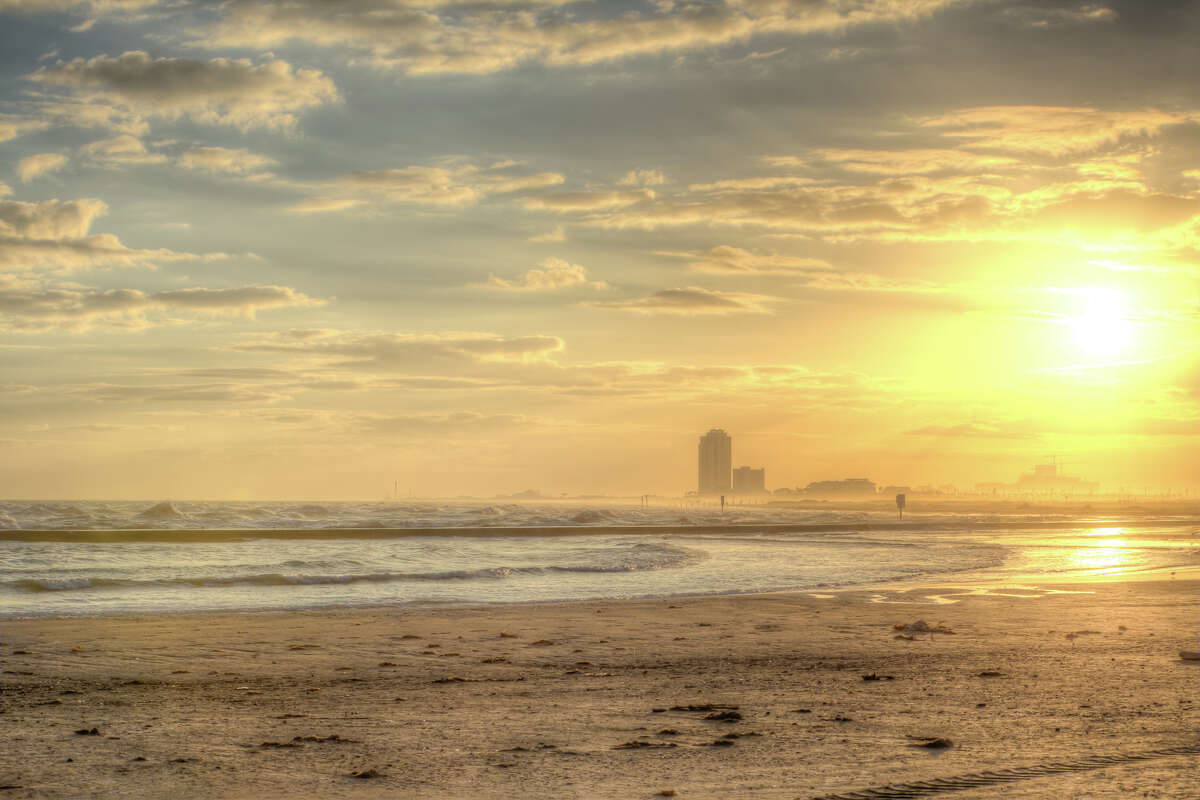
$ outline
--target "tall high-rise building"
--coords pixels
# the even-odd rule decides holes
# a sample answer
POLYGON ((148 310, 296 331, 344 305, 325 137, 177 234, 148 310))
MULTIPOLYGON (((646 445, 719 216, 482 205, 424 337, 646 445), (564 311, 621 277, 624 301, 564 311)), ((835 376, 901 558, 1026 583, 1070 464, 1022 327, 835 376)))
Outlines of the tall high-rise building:
POLYGON ((699 439, 699 472, 698 487, 700 494, 729 492, 731 488, 731 438, 721 429, 713 429, 699 439))

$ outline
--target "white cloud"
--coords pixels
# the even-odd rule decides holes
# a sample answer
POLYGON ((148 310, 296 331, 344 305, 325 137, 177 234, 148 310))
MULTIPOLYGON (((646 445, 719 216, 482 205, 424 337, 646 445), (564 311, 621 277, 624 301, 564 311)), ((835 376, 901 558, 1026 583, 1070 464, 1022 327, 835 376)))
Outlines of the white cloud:
POLYGON ((258 311, 273 308, 318 306, 325 303, 287 287, 277 286, 252 286, 229 289, 211 289, 197 288, 150 292, 133 289, 94 290, 71 287, 32 288, 26 286, 0 284, 0 327, 16 331, 85 330, 97 325, 112 328, 138 330, 151 326, 156 321, 150 317, 155 314, 177 317, 179 312, 229 315, 253 318, 258 311))
POLYGON ((59 153, 39 153, 19 160, 17 164, 17 173, 20 180, 24 183, 28 183, 41 176, 61 170, 69 163, 68 157, 59 153))
POLYGON ((91 223, 108 209, 101 200, 87 198, 65 202, 55 199, 35 203, 0 199, 0 270, 30 271, 36 269, 60 271, 116 266, 150 266, 157 262, 189 260, 212 260, 225 257, 219 253, 199 255, 162 249, 139 250, 127 247, 113 234, 89 234, 91 223))
POLYGON ((562 350, 565 344, 557 336, 539 335, 508 337, 490 333, 458 332, 436 334, 346 333, 322 331, 319 335, 308 337, 277 335, 236 346, 235 350, 297 354, 337 360, 339 365, 347 368, 386 371, 415 367, 429 367, 437 365, 457 368, 464 364, 498 362, 534 363, 546 360, 549 356, 562 350))
POLYGON ((770 304, 779 300, 769 296, 736 292, 725 292, 695 286, 661 290, 646 297, 623 301, 599 302, 591 304, 599 307, 623 310, 646 314, 695 315, 723 315, 744 313, 763 314, 773 313, 770 304))
POLYGON ((662 185, 666 183, 666 178, 660 170, 654 169, 634 169, 626 173, 618 182, 619 185, 628 186, 651 186, 662 185))
POLYGON ((314 196, 293 206, 293 210, 306 213, 344 210, 364 206, 395 203, 450 207, 470 206, 491 195, 510 194, 539 189, 561 183, 565 179, 560 174, 547 172, 524 175, 499 174, 482 170, 471 162, 456 158, 448 158, 441 161, 442 166, 410 166, 390 169, 353 172, 314 187, 314 196))
POLYGON ((762 274, 793 275, 801 275, 817 272, 833 272, 834 268, 827 262, 820 259, 788 256, 772 253, 755 253, 728 245, 721 245, 713 248, 701 256, 689 253, 678 254, 684 257, 695 258, 689 265, 695 271, 713 274, 742 275, 762 274))
POLYGON ((273 59, 256 64, 247 59, 216 58, 208 61, 176 58, 154 58, 144 51, 129 51, 114 57, 101 55, 87 60, 80 58, 41 68, 28 77, 43 86, 62 88, 89 104, 116 108, 140 118, 188 118, 201 123, 231 125, 244 130, 255 128, 290 130, 296 127, 299 112, 339 100, 339 93, 331 80, 315 69, 293 69, 289 62, 273 59))
POLYGON ((177 164, 187 169, 242 176, 258 173, 278 163, 275 159, 243 149, 236 149, 214 146, 191 147, 180 155, 177 164))
POLYGON ((94 165, 108 167, 164 163, 167 159, 164 154, 149 151, 140 139, 130 134, 120 134, 111 138, 91 142, 80 148, 80 155, 94 165))
POLYGON ((524 204, 526 208, 536 210, 547 210, 562 213, 616 209, 654 200, 656 195, 652 189, 634 189, 636 190, 567 192, 526 198, 524 204))
POLYGON ((605 289, 609 287, 605 282, 589 281, 586 269, 582 265, 573 264, 561 259, 551 257, 541 261, 538 268, 528 270, 517 280, 507 280, 491 275, 486 286, 499 289, 522 291, 535 291, 552 290, 576 287, 585 287, 595 289, 605 289))
POLYGON ((0 143, 32 132, 43 130, 49 126, 45 120, 35 120, 0 114, 0 143))
POLYGON ((780 0, 731 0, 709 3, 657 2, 649 13, 625 10, 606 16, 603 4, 582 20, 569 10, 540 15, 534 2, 449 3, 432 1, 400 4, 386 0, 360 0, 352 4, 333 4, 319 0, 298 0, 285 4, 261 0, 234 0, 223 6, 224 15, 212 29, 199 34, 197 44, 215 48, 230 47, 268 49, 297 41, 344 49, 377 67, 398 69, 413 75, 448 73, 487 74, 531 63, 562 67, 593 64, 639 56, 676 53, 743 42, 756 35, 834 33, 862 25, 894 23, 926 16, 964 0, 888 0, 884 2, 837 0, 815 3, 780 0))

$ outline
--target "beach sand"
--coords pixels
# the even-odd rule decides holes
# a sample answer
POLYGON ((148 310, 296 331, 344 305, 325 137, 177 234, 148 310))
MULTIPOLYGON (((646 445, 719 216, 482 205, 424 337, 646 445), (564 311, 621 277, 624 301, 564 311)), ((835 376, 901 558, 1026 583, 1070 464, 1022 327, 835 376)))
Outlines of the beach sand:
MULTIPOLYGON (((940 588, 501 606, 434 610, 393 608, 249 614, 205 614, 3 621, 0 797, 205 797, 806 798, 1020 767, 1040 767, 1002 783, 983 774, 951 797, 1195 798, 1200 777, 1200 664, 1180 659, 1179 650, 1198 650, 1200 581, 1190 578, 980 590, 940 588), (1191 754, 1156 754, 1099 768, 1086 757, 1134 755, 1191 746, 1191 754), (919 620, 954 632, 906 633, 893 628, 919 620), (949 739, 951 747, 923 748, 916 736, 949 739)), ((938 782, 904 796, 940 796, 938 782)))

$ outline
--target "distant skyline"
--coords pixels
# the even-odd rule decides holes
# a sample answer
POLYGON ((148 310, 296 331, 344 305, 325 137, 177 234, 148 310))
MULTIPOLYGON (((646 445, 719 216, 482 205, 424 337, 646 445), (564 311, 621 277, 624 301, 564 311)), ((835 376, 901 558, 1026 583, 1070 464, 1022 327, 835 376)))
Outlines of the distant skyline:
POLYGON ((719 425, 737 439, 736 462, 764 468, 772 487, 860 475, 913 486, 1011 481, 1055 453, 1071 473, 1112 488, 1200 488, 1200 5, 1187 3, 966 0, 731 0, 597 3, 566 0, 362 0, 356 3, 158 0, 0 0, 0 496, 38 498, 379 499, 397 484, 422 496, 511 494, 534 486, 547 493, 680 494, 696 485, 696 435, 719 425))

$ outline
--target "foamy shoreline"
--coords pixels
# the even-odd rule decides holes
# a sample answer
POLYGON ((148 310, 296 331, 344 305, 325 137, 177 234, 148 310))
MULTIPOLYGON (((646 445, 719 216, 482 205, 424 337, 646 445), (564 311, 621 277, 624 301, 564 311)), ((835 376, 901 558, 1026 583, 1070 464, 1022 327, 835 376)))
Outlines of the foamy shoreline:
POLYGON ((251 538, 282 539, 320 539, 351 538, 372 539, 438 537, 489 538, 508 537, 514 538, 613 535, 694 535, 700 533, 798 533, 920 531, 946 532, 960 530, 965 533, 981 531, 1031 529, 1057 530, 1114 526, 1125 528, 1179 528, 1200 526, 1198 519, 1093 518, 1041 520, 939 519, 903 522, 772 523, 672 525, 631 525, 503 526, 380 528, 337 527, 315 528, 171 529, 140 528, 111 530, 79 529, 75 530, 41 529, 0 530, 0 541, 89 542, 228 542, 251 538))

